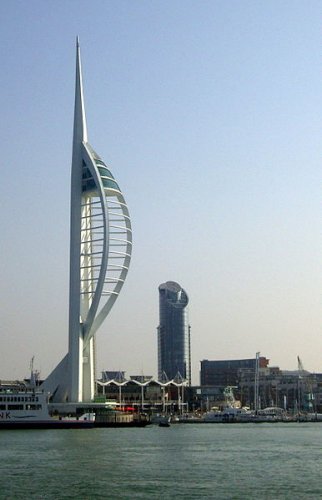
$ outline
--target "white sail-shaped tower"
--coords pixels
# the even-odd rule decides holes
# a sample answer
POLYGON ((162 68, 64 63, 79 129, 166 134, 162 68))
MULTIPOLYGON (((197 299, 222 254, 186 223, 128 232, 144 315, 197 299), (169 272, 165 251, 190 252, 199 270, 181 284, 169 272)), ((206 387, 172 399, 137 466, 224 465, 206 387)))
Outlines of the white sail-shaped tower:
POLYGON ((79 43, 77 39, 75 104, 71 188, 70 253, 69 334, 69 350, 67 355, 45 381, 42 388, 50 391, 54 402, 88 402, 93 399, 95 386, 95 335, 117 298, 124 283, 130 265, 132 246, 132 238, 131 223, 127 206, 119 186, 108 167, 90 145, 88 141, 83 92, 80 52, 79 43))

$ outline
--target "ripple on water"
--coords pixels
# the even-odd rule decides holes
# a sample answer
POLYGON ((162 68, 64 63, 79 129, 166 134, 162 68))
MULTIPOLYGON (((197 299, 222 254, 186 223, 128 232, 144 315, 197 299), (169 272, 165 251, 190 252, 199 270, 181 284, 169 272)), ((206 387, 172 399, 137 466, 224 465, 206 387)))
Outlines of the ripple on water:
POLYGON ((153 426, 143 429, 51 430, 45 431, 2 431, 0 435, 0 498, 13 499, 93 499, 97 498, 128 499, 218 498, 223 499, 316 499, 322 497, 322 480, 320 476, 320 461, 322 434, 322 424, 236 424, 232 425, 212 424, 203 425, 179 424, 166 429, 153 426))

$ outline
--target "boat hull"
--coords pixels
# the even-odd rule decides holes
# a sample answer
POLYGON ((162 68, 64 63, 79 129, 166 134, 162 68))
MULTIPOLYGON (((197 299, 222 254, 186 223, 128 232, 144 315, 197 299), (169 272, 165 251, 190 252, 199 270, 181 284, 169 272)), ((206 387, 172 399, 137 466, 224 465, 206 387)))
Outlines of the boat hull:
POLYGON ((104 422, 94 422, 94 426, 97 428, 120 428, 141 427, 145 427, 151 423, 148 421, 132 421, 128 422, 116 421, 106 421, 104 422))
POLYGON ((43 421, 10 421, 6 421, 0 422, 0 430, 8 430, 31 429, 86 429, 94 427, 94 422, 82 421, 55 420, 43 421))

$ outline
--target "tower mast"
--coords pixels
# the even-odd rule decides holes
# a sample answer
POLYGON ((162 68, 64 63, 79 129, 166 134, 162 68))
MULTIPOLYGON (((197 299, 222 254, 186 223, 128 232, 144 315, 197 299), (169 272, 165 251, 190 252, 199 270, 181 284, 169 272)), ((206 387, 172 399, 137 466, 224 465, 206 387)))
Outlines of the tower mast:
POLYGON ((72 161, 71 182, 70 234, 70 277, 69 300, 69 333, 70 399, 73 401, 82 401, 83 353, 83 338, 82 325, 80 322, 80 259, 81 237, 81 215, 82 193, 82 146, 83 142, 87 141, 87 130, 84 103, 80 51, 79 40, 77 36, 76 47, 76 70, 75 93, 74 120, 72 161))

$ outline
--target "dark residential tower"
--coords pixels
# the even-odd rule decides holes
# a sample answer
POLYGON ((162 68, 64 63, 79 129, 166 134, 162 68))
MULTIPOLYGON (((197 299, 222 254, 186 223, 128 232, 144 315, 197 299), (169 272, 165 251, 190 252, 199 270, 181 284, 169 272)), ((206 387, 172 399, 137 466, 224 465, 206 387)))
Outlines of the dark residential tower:
POLYGON ((188 316, 187 312, 188 296, 182 287, 176 282, 169 281, 159 286, 159 305, 160 323, 158 329, 158 376, 161 380, 165 375, 169 380, 173 379, 179 374, 182 378, 187 380, 189 385, 191 385, 191 360, 190 337, 190 327, 188 323, 188 316))

